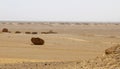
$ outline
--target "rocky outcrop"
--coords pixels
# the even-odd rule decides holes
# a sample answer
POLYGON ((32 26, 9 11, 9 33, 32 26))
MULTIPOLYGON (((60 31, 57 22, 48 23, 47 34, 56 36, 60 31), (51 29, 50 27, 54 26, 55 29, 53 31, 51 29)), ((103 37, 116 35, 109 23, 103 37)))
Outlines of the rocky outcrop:
POLYGON ((111 47, 105 50, 105 54, 107 55, 112 54, 120 54, 120 45, 116 45, 116 46, 111 47))

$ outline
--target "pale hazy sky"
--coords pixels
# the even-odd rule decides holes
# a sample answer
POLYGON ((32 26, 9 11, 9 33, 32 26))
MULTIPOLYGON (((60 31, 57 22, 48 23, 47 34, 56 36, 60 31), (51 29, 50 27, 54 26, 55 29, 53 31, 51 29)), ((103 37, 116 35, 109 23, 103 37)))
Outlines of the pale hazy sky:
POLYGON ((18 21, 22 20, 23 21, 97 21, 116 22, 120 22, 120 0, 0 0, 0 21, 3 20, 7 20, 18 21))

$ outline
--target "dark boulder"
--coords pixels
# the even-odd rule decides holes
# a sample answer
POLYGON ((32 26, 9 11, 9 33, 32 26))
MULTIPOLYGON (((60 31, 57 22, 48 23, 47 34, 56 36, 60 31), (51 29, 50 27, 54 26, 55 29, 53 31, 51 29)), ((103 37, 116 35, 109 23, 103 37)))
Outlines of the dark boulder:
POLYGON ((2 31, 3 32, 9 32, 7 28, 3 28, 2 31))
POLYGON ((32 37, 31 40, 31 42, 35 45, 44 45, 44 40, 40 38, 36 37, 32 37))

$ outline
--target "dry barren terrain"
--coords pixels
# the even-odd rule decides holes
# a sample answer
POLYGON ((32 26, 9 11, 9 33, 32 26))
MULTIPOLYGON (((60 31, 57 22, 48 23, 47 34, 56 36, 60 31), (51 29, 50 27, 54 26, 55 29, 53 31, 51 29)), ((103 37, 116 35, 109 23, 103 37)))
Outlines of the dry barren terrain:
POLYGON ((13 68, 16 69, 28 69, 26 68, 32 69, 32 67, 29 67, 33 65, 33 69, 88 69, 86 68, 81 68, 81 64, 77 61, 83 60, 87 61, 95 58, 98 56, 103 56, 104 54, 105 49, 115 45, 120 44, 120 24, 110 23, 105 23, 107 24, 101 23, 96 24, 94 23, 89 24, 79 23, 35 23, 31 22, 27 23, 6 22, 1 22, 0 25, 0 30, 1 28, 0 35, 0 68, 5 68, 5 67, 9 69, 10 68, 12 69, 9 64, 11 64, 11 66, 17 66, 13 68), (45 43, 44 45, 33 45, 31 41, 32 36, 33 37, 38 37, 44 39, 45 43), (52 30, 53 31, 58 33, 56 34, 41 34, 41 32, 46 32, 50 30, 52 30), (3 28, 7 28, 10 32, 11 33, 3 33, 2 30, 3 28), (25 34, 25 32, 38 32, 38 34, 25 34), (17 34, 14 32, 19 31, 22 33, 17 34), (4 65, 6 64, 7 66, 4 65), (53 67, 56 66, 55 68, 53 67), (77 64, 77 68, 76 66, 77 64))

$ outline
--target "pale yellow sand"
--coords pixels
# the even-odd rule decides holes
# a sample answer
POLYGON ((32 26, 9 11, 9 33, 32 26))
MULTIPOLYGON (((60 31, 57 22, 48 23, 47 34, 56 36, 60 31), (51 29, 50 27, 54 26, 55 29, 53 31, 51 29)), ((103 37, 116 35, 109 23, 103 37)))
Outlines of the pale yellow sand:
POLYGON ((63 61, 73 61, 86 60, 94 58, 97 56, 103 55, 105 49, 114 45, 119 44, 120 38, 120 25, 109 24, 97 25, 97 26, 92 24, 90 25, 73 25, 75 24, 68 25, 50 24, 25 24, 21 25, 14 23, 12 24, 0 24, 0 29, 4 28, 4 27, 9 29, 13 33, 0 33, 0 63, 13 63, 32 62, 44 62, 63 61), (31 40, 30 42, 31 37, 39 37, 45 40, 45 45, 41 46, 36 46, 31 43, 31 40), (40 34, 41 31, 42 32, 51 30, 51 29, 56 32, 58 32, 58 34, 40 34), (35 35, 29 34, 23 34, 27 31, 35 31, 39 32, 39 34, 35 35), (15 34, 14 32, 16 31, 21 31, 22 33, 20 34, 15 34))

